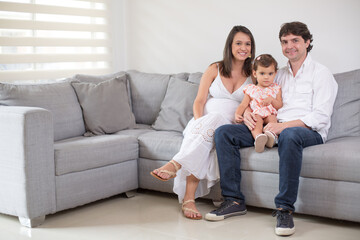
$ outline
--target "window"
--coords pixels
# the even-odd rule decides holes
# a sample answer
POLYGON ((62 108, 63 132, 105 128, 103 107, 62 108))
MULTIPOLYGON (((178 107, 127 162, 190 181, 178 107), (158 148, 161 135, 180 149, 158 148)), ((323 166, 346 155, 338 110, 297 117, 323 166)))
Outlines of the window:
POLYGON ((96 74, 108 73, 110 64, 108 25, 107 0, 10 0, 4 1, 0 0, 0 82, 36 81, 69 77, 77 73, 96 74))

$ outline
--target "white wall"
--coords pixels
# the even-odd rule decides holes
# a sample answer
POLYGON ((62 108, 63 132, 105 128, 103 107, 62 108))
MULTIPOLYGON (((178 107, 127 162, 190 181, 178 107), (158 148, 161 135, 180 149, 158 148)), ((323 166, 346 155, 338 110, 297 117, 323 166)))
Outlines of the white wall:
POLYGON ((135 69, 146 72, 168 73, 204 71, 210 63, 222 59, 222 53, 225 41, 228 33, 234 25, 244 25, 252 31, 256 41, 256 55, 264 53, 270 53, 276 58, 281 66, 286 65, 286 59, 282 54, 278 37, 281 24, 285 22, 296 21, 301 21, 307 24, 314 38, 312 54, 313 58, 330 68, 333 73, 347 71, 360 68, 360 0, 303 0, 299 1, 283 0, 178 0, 121 0, 114 12, 124 21, 118 24, 117 35, 121 39, 120 44, 114 46, 114 51, 118 52, 116 62, 119 70, 135 69))

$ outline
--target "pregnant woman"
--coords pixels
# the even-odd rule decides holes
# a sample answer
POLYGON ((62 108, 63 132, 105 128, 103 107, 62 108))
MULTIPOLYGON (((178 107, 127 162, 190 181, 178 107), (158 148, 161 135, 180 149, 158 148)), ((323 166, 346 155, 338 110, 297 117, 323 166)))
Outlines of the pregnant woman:
POLYGON ((255 44, 253 36, 249 29, 243 26, 234 26, 228 35, 224 49, 223 60, 210 65, 203 75, 200 82, 198 93, 193 105, 193 112, 194 116, 187 125, 184 131, 184 138, 179 152, 168 163, 161 167, 152 171, 151 175, 163 181, 175 178, 173 191, 177 194, 180 202, 182 202, 182 210, 185 217, 192 219, 201 219, 202 215, 197 209, 195 203, 195 199, 206 195, 210 192, 210 188, 219 180, 218 168, 214 146, 214 135, 215 129, 222 125, 232 123, 234 120, 235 112, 244 95, 243 90, 244 86, 253 83, 251 79, 251 67, 252 61, 255 55, 255 44))

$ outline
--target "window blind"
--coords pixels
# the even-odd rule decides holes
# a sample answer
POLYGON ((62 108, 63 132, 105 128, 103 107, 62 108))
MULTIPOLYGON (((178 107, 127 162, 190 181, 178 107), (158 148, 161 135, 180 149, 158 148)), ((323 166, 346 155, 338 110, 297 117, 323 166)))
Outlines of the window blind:
POLYGON ((109 38, 108 13, 107 0, 10 0, 4 1, 0 0, 0 82, 6 82, 54 79, 69 77, 77 73, 92 74, 101 74, 108 73, 111 59, 109 52, 110 46, 109 38))

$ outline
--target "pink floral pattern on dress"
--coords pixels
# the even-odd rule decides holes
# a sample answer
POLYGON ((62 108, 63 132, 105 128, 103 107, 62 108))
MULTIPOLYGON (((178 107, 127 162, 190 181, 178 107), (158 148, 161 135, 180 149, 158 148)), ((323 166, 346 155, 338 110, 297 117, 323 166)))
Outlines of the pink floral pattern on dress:
POLYGON ((267 106, 261 106, 260 103, 265 99, 270 96, 274 98, 276 98, 276 97, 280 90, 280 86, 275 83, 273 83, 268 87, 263 89, 256 85, 252 84, 250 84, 244 87, 243 92, 248 95, 249 95, 251 99, 250 103, 250 107, 253 111, 253 113, 257 114, 264 118, 270 115, 277 115, 277 111, 271 104, 267 106))

